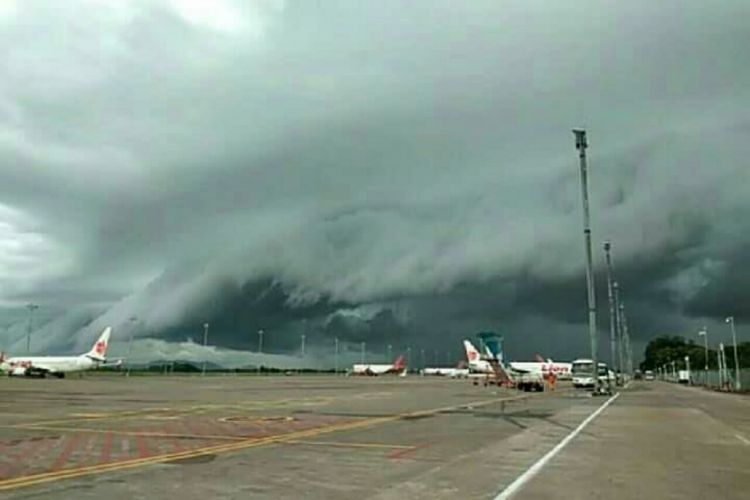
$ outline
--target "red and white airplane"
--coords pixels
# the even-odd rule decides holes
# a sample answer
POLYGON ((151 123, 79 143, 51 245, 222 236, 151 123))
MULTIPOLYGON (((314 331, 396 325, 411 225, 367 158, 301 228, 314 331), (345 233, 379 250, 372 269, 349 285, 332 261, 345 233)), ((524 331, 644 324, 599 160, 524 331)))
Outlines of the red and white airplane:
MULTIPOLYGON (((107 326, 89 352, 76 356, 45 356, 4 358, 4 355, 0 354, 0 370, 12 376, 35 376, 44 377, 49 374, 63 379, 66 373, 93 369, 107 364, 106 353, 111 333, 111 328, 107 326)), ((120 360, 113 364, 121 364, 120 360)))
POLYGON ((393 364, 354 364, 351 373, 355 375, 362 375, 375 376, 387 374, 392 374, 404 376, 406 375, 407 368, 403 354, 397 358, 393 364))
POLYGON ((545 377, 553 374, 559 379, 571 379, 573 374, 571 373, 572 363, 556 362, 550 359, 546 360, 537 354, 535 362, 510 362, 509 365, 512 370, 521 373, 538 373, 545 377))

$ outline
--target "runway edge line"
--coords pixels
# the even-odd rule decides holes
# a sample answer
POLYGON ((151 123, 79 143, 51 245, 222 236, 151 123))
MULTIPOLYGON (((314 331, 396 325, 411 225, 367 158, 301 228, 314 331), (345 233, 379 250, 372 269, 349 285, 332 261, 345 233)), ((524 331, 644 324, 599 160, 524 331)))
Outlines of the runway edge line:
POLYGON ((555 456, 571 441, 592 421, 620 396, 619 392, 607 400, 596 410, 590 415, 559 443, 515 480, 496 496, 493 500, 506 500, 510 498, 515 494, 530 480, 539 473, 544 466, 555 456))

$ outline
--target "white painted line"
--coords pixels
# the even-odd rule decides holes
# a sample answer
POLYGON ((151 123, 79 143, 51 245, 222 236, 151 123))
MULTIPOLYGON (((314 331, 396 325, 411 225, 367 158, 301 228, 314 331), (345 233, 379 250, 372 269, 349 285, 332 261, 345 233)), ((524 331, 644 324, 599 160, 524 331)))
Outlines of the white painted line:
POLYGON ((512 483, 496 496, 494 500, 505 500, 510 498, 515 494, 531 479, 540 472, 543 467, 571 441, 594 419, 616 399, 621 393, 617 393, 606 401, 601 406, 585 419, 585 420, 550 451, 528 469, 512 483))
POLYGON ((735 437, 747 445, 750 445, 750 440, 749 440, 740 434, 735 434, 735 437))

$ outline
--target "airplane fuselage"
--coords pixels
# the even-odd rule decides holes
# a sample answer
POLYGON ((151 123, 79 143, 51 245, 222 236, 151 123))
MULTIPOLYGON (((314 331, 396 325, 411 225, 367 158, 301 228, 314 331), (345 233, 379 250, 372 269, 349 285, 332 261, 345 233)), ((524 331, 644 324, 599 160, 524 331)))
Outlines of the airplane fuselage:
POLYGON ((393 364, 354 364, 352 368, 352 373, 358 375, 380 375, 392 373, 396 374, 401 373, 404 369, 400 369, 393 364))
POLYGON ((101 365, 103 361, 99 361, 85 355, 78 356, 47 356, 25 357, 15 357, 5 360, 2 364, 2 370, 11 375, 41 374, 46 373, 53 374, 57 374, 88 370, 95 368, 101 365))
POLYGON ((571 363, 549 362, 510 362, 509 365, 512 370, 519 372, 536 373, 545 376, 553 374, 559 378, 572 378, 571 367, 571 363))

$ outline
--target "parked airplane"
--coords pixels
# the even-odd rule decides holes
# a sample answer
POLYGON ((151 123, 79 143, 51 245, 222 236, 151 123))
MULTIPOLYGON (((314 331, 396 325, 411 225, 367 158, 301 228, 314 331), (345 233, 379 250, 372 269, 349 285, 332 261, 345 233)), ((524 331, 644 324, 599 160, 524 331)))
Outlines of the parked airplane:
POLYGON ((555 362, 550 359, 546 360, 537 354, 536 356, 537 362, 510 362, 509 365, 512 370, 521 373, 538 373, 545 377, 553 374, 560 379, 572 379, 572 363, 555 362))
POLYGON ((485 345, 486 354, 483 357, 470 341, 464 339, 464 344, 470 369, 474 373, 473 377, 484 377, 486 386, 491 377, 494 377, 496 384, 501 385, 514 386, 522 390, 529 391, 541 391, 544 387, 544 381, 541 372, 532 372, 518 371, 512 368, 508 369, 504 364, 502 358, 502 353, 495 354, 485 345))
POLYGON ((467 357, 468 364, 470 371, 476 373, 491 374, 495 374, 496 371, 491 362, 487 359, 483 358, 479 350, 468 340, 464 340, 464 345, 467 357))
POLYGON ((364 375, 375 376, 387 374, 393 374, 405 376, 407 368, 403 354, 397 358, 393 364, 354 364, 351 373, 355 375, 364 375))
POLYGON ((23 375, 44 377, 49 374, 63 379, 66 373, 87 370, 100 367, 106 364, 106 353, 111 333, 111 328, 107 326, 89 352, 76 356, 47 356, 25 357, 13 357, 6 359, 0 359, 0 370, 12 376, 19 376, 23 375))
POLYGON ((469 368, 431 368, 427 367, 421 370, 422 375, 429 376, 444 376, 454 378, 463 378, 469 376, 469 368))

